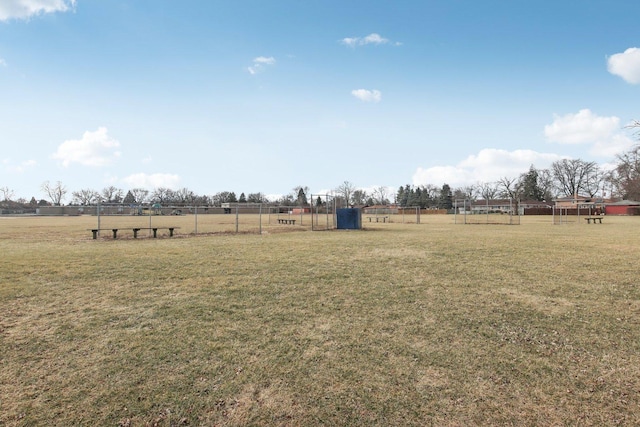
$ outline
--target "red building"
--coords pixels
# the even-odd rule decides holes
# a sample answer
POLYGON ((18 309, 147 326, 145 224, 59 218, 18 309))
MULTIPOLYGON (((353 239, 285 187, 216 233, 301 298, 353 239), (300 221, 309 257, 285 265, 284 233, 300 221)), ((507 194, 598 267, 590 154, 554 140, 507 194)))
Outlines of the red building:
POLYGON ((640 215, 640 202, 628 200, 623 200, 618 202, 606 204, 605 209, 606 215, 640 215))

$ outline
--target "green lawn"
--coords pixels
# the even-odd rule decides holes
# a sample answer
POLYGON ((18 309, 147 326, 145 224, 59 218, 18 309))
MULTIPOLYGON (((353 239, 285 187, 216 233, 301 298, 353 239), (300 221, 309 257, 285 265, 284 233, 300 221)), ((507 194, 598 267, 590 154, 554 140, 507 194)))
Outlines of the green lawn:
POLYGON ((574 425, 640 425, 640 238, 640 217, 606 217, 602 224, 551 225, 551 217, 522 217, 522 225, 454 225, 452 216, 421 216, 421 224, 365 224, 365 231, 304 231, 304 227, 266 225, 262 233, 190 235, 186 225, 176 238, 90 239, 95 217, 0 219, 0 426, 81 425, 94 426, 255 425, 262 426, 359 425, 363 426, 574 425))

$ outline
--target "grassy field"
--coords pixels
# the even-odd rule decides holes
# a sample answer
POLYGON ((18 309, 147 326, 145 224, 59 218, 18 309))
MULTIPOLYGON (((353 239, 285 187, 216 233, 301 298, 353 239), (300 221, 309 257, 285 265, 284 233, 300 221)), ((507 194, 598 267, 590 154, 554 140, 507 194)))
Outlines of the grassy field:
POLYGON ((451 216, 423 216, 420 224, 365 224, 366 230, 311 232, 304 227, 267 225, 261 234, 189 234, 193 216, 180 217, 182 233, 172 238, 90 238, 96 217, 0 219, 0 426, 84 425, 89 426, 241 426, 390 425, 407 426, 530 425, 640 425, 640 217, 606 217, 603 224, 551 225, 551 217, 523 217, 521 226, 455 225, 451 216))

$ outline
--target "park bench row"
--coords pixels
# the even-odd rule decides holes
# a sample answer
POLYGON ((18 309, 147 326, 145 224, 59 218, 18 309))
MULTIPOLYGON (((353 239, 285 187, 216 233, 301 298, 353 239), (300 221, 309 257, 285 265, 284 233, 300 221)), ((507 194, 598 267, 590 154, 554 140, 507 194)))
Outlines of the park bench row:
POLYGON ((380 221, 384 223, 386 222, 386 219, 388 219, 388 216, 370 216, 366 218, 370 219, 369 220, 369 222, 372 222, 372 219, 375 219, 375 222, 380 222, 380 221))
POLYGON ((284 224, 295 225, 296 220, 294 219, 287 219, 279 218, 278 221, 279 224, 284 224))
POLYGON ((136 227, 134 228, 105 228, 91 229, 93 239, 97 239, 97 235, 99 231, 106 230, 111 231, 114 239, 118 238, 117 237, 118 230, 129 230, 129 229, 133 231, 133 237, 136 238, 139 231, 144 230, 152 230, 153 234, 153 238, 157 238, 157 230, 169 230, 169 237, 173 237, 174 230, 181 227, 136 227))

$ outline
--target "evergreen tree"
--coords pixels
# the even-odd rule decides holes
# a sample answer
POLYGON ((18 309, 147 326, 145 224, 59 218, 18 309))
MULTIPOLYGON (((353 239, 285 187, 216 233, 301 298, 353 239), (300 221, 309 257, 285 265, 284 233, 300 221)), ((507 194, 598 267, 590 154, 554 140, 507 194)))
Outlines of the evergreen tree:
POLYGON ((305 193, 304 187, 300 186, 302 187, 298 187, 297 198, 297 204, 301 206, 307 206, 308 204, 307 197, 305 193))
POLYGON ((520 197, 524 200, 536 200, 540 201, 544 200, 544 191, 540 188, 539 183, 539 174, 533 165, 531 165, 529 171, 521 176, 521 183, 522 191, 520 197))
POLYGON ((421 195, 419 199, 419 207, 423 209, 429 207, 431 202, 429 193, 426 189, 422 189, 421 191, 421 195))
POLYGON ((405 205, 406 200, 405 197, 404 188, 401 186, 400 186, 396 194, 396 200, 398 204, 402 207, 406 206, 405 205))
POLYGON ((410 192, 408 203, 408 206, 412 207, 416 207, 420 205, 420 200, 422 196, 422 192, 420 188, 418 187, 416 188, 412 188, 410 192))
POLYGON ((440 192, 438 204, 438 209, 447 209, 447 210, 451 209, 453 205, 452 198, 452 194, 450 186, 448 184, 444 184, 440 192))
POLYGON ((247 202, 246 197, 244 193, 245 192, 242 192, 238 200, 239 203, 245 203, 247 202))
POLYGON ((130 205, 135 204, 136 200, 135 201, 135 197, 130 190, 129 190, 123 200, 123 204, 128 205, 130 205))

